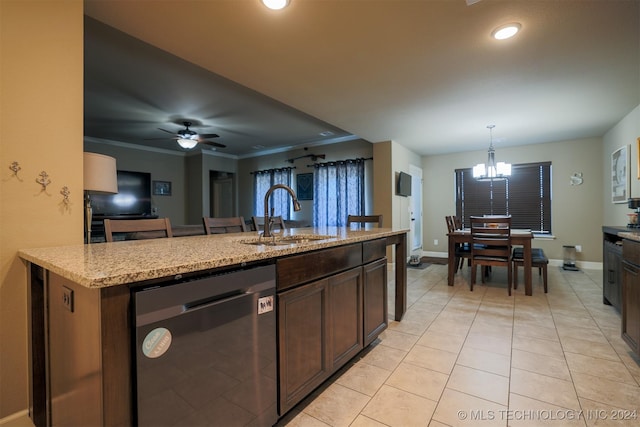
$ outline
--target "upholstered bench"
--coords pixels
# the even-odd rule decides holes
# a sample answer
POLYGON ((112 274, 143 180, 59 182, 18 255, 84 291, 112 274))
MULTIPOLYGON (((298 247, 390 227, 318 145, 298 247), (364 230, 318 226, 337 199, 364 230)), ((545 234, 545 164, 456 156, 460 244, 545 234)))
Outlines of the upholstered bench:
MULTIPOLYGON (((531 248, 532 262, 532 268, 539 268, 539 274, 542 274, 543 278, 544 291, 546 294, 548 290, 547 277, 547 266, 549 261, 541 248, 531 248)), ((514 270, 514 278, 513 276, 514 284, 513 288, 517 290, 518 278, 517 270, 519 266, 524 266, 524 252, 522 247, 516 247, 513 251, 512 259, 514 270)))

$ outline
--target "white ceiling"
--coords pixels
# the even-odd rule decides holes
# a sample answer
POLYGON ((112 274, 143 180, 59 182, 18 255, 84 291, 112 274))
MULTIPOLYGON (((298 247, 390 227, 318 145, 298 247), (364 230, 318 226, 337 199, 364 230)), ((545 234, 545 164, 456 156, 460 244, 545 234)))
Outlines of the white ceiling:
MULTIPOLYGON (((191 119, 204 126, 195 130, 221 135, 216 141, 228 146, 217 151, 239 156, 358 137, 374 142, 393 140, 421 155, 487 149, 489 136, 486 126, 494 123, 494 146, 499 147, 601 136, 640 103, 640 0, 512 0, 483 0, 468 7, 464 0, 292 0, 286 10, 275 12, 264 8, 258 0, 121 0, 117 1, 85 0, 85 14, 147 43, 141 43, 87 19, 85 126, 86 136, 133 143, 163 144, 143 139, 170 136, 156 128, 178 131, 182 119, 191 119), (495 27, 516 20, 523 28, 515 38, 498 43, 489 36, 495 27), (318 136, 325 129, 335 133, 329 138, 318 136)), ((168 139, 165 148, 176 147, 168 139)))

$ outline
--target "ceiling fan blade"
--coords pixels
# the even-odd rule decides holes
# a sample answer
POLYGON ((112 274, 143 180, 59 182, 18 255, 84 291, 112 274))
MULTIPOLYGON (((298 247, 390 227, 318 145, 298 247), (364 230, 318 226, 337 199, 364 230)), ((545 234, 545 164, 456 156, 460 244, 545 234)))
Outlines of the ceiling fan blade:
POLYGON ((210 133, 212 134, 199 134, 198 133, 199 137, 207 139, 210 138, 217 138, 220 136, 214 133, 210 133))
POLYGON ((171 131, 166 130, 161 128, 158 128, 159 130, 169 133, 173 135, 176 135, 176 133, 171 131))
POLYGON ((198 141, 203 144, 212 146, 220 148, 226 148, 226 145, 211 141, 201 140, 202 141, 198 141))

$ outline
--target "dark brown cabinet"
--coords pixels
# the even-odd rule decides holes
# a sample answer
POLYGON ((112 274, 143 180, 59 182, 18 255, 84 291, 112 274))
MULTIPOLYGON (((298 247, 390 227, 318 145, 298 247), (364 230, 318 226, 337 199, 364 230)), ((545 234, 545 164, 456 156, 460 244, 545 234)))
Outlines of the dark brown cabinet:
POLYGON ((329 347, 331 358, 331 370, 333 371, 342 366, 363 349, 363 299, 362 295, 363 289, 361 268, 359 267, 331 277, 328 280, 330 313, 329 322, 329 347))
POLYGON ((640 243, 628 240, 624 240, 623 245, 623 277, 622 308, 621 312, 622 316, 622 337, 637 355, 640 356, 640 243))
POLYGON ((622 262, 622 238, 618 236, 618 232, 623 231, 628 231, 627 228, 606 226, 603 230, 603 303, 607 305, 611 305, 621 312, 622 292, 622 277, 623 273, 622 262))
POLYGON ((282 416, 369 344, 387 327, 387 268, 385 254, 385 242, 382 238, 380 242, 358 244, 325 250, 278 260, 278 275, 282 274, 283 282, 279 282, 278 304, 279 358, 279 412, 282 416), (299 266, 306 266, 307 276, 299 266))
POLYGON ((620 312, 620 308, 622 293, 622 249, 621 242, 604 241, 603 265, 603 304, 613 305, 620 312))
POLYGON ((280 382, 280 411, 284 414, 360 351, 363 347, 362 310, 362 281, 361 266, 284 292, 278 295, 280 382))
POLYGON ((328 293, 327 281, 323 280, 278 294, 279 356, 280 413, 284 414, 327 378, 330 372, 329 349, 327 345, 328 321, 329 316, 328 293))
POLYGON ((364 345, 365 347, 375 340, 380 333, 387 328, 388 324, 387 283, 387 261, 385 257, 376 261, 363 266, 364 320, 364 345))

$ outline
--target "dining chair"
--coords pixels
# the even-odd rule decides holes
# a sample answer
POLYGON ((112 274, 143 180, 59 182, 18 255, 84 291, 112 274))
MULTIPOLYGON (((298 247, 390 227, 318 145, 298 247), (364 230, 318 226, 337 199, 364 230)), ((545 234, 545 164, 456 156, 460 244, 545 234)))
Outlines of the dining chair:
MULTIPOLYGON (((470 260, 471 254, 470 250, 469 245, 458 243, 455 247, 455 270, 456 272, 464 266, 464 259, 470 260)), ((456 227, 456 220, 454 216, 445 216, 445 219, 447 226, 448 233, 453 233, 460 227, 456 227)))
POLYGON ((123 234, 125 240, 136 240, 158 238, 169 237, 173 237, 171 225, 169 218, 159 218, 155 219, 140 219, 134 220, 104 219, 105 238, 107 242, 113 242, 114 233, 119 233, 123 234))
MULTIPOLYGON (((543 250, 540 248, 531 248, 531 264, 532 268, 538 268, 539 272, 543 279, 544 294, 548 292, 547 268, 549 261, 543 250)), ((513 289, 517 289, 518 283, 518 267, 524 266, 524 251, 522 247, 517 247, 513 249, 512 259, 514 271, 513 272, 513 289)))
POLYGON ((371 223, 376 224, 380 229, 383 225, 383 215, 362 215, 361 216, 355 215, 348 215, 347 222, 347 227, 351 226, 352 223, 357 223, 363 226, 367 223, 371 223))
MULTIPOLYGON (((512 273, 511 244, 511 216, 478 217, 470 216, 471 234, 471 269, 470 288, 472 292, 476 279, 477 266, 482 266, 483 270, 487 267, 499 266, 507 268, 507 285, 509 297, 511 295, 512 273)), ((485 271, 482 271, 482 280, 484 283, 485 271)))
MULTIPOLYGON (((278 229, 278 228, 283 232, 286 228, 286 227, 282 216, 275 216, 270 218, 272 222, 272 226, 271 230, 278 229)), ((260 231, 264 229, 264 216, 252 216, 252 223, 255 231, 260 231)))
POLYGON ((248 231, 246 224, 243 217, 239 216, 240 217, 225 217, 221 218, 207 217, 202 218, 204 228, 207 235, 240 232, 244 232, 248 231))

